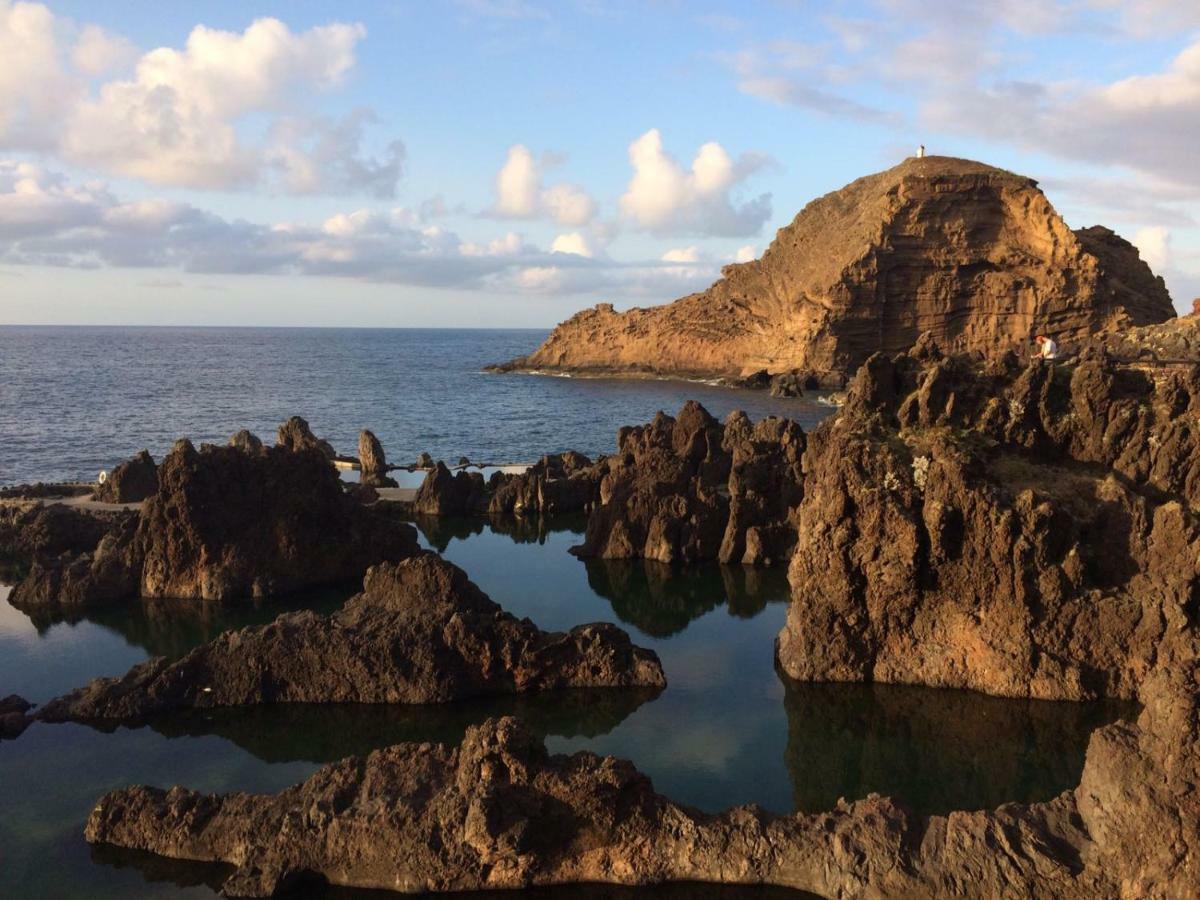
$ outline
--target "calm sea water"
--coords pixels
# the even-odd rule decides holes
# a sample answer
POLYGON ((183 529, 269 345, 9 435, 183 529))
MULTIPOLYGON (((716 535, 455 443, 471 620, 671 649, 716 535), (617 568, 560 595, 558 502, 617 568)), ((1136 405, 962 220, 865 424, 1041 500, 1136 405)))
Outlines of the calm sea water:
POLYGON ((243 426, 271 440, 279 423, 298 414, 341 452, 356 453, 358 430, 370 427, 380 438, 390 461, 409 464, 423 450, 453 462, 464 455, 477 462, 529 462, 548 452, 575 449, 590 455, 613 451, 618 427, 648 421, 660 409, 675 413, 687 398, 699 399, 718 418, 739 407, 756 419, 767 414, 787 415, 810 427, 829 410, 807 398, 788 400, 733 389, 675 381, 599 380, 482 373, 483 366, 532 351, 546 335, 545 331, 481 330, 17 327, 0 327, 0 485, 38 480, 90 479, 145 447, 158 459, 178 437, 221 443, 243 426))
MULTIPOLYGON (((501 712, 523 715, 559 753, 585 748, 632 759, 668 796, 711 812, 750 801, 775 811, 816 810, 875 791, 896 795, 923 813, 1045 799, 1077 784, 1089 733, 1129 710, 1117 705, 1006 701, 958 692, 880 686, 802 685, 789 682, 774 669, 773 642, 784 621, 788 592, 784 574, 712 565, 679 570, 639 561, 580 561, 566 551, 583 537, 580 518, 548 522, 445 519, 422 523, 422 541, 459 565, 502 606, 551 630, 597 620, 616 622, 660 655, 670 684, 662 693, 601 691, 432 707, 294 706, 164 717, 145 727, 102 730, 80 725, 34 725, 18 740, 0 742, 0 897, 212 897, 221 870, 86 846, 82 828, 97 797, 130 782, 213 790, 278 791, 333 760, 403 740, 458 740, 468 725, 501 712)), ((570 446, 592 454, 613 448, 616 429, 697 396, 717 416, 741 406, 754 415, 786 413, 811 426, 826 410, 815 404, 683 383, 598 381, 478 374, 481 365, 528 351, 542 338, 537 332, 0 328, 0 481, 87 477, 145 445, 158 455, 180 434, 215 442, 243 425, 268 435, 287 414, 303 414, 340 449, 350 450, 360 426, 376 429, 393 459, 406 461, 420 451, 492 461, 525 460, 570 446)), ((0 586, 0 697, 13 691, 39 703, 101 675, 117 675, 154 654, 175 657, 226 629, 267 621, 288 608, 336 609, 355 589, 349 586, 266 603, 225 606, 177 601, 134 604, 66 620, 32 620, 6 603, 8 589, 0 586)), ((566 890, 535 893, 543 898, 765 900, 795 893, 687 886, 639 892, 566 890)))

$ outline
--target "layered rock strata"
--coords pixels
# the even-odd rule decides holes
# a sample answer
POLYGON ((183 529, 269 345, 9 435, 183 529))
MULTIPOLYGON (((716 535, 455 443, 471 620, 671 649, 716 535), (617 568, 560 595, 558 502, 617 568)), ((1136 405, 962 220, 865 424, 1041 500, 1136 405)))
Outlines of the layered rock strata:
POLYGON ((617 312, 608 303, 581 312, 557 327, 539 349, 500 368, 508 369, 740 378, 754 373, 787 374, 796 382, 837 386, 874 352, 904 352, 927 330, 946 351, 993 354, 1028 343, 1036 333, 1050 334, 1063 346, 1076 345, 1090 335, 1167 320, 1175 315, 1168 292, 1130 244, 1103 227, 1071 231, 1031 179, 972 161, 932 156, 909 159, 892 169, 860 179, 809 204, 778 233, 760 260, 725 266, 722 278, 708 289, 661 306, 617 312))
POLYGON ((222 888, 230 896, 264 897, 307 876, 338 885, 405 891, 503 889, 578 882, 641 884, 681 881, 782 885, 828 896, 1031 896, 1077 898, 1104 896, 1188 896, 1200 875, 1200 810, 1193 790, 1200 756, 1173 752, 1171 743, 1185 735, 1195 748, 1197 711, 1194 695, 1161 684, 1136 725, 1110 725, 1093 736, 1080 786, 1048 802, 922 818, 897 801, 875 795, 816 814, 773 815, 751 805, 708 816, 661 797, 630 762, 586 753, 555 757, 516 719, 491 720, 468 730, 460 746, 401 744, 323 767, 308 780, 277 795, 206 795, 180 788, 127 787, 104 796, 88 818, 86 839, 183 859, 223 862, 236 868, 222 888))
POLYGON ((964 357, 944 357, 926 340, 907 356, 871 358, 856 377, 843 410, 812 432, 804 459, 804 496, 796 511, 798 543, 789 568, 794 597, 778 645, 778 660, 790 676, 803 680, 892 682, 968 688, 1005 696, 1068 699, 1131 697, 1175 635, 1193 633, 1200 586, 1200 368, 1135 370, 1091 350, 1070 366, 1027 365, 1008 357, 983 370, 964 357))
POLYGON ((121 678, 97 679, 84 688, 46 705, 41 715, 48 720, 134 720, 174 710, 281 703, 439 703, 466 698, 582 687, 662 687, 666 683, 656 654, 634 646, 625 632, 610 624, 581 625, 566 633, 548 633, 507 613, 470 582, 464 572, 430 553, 398 563, 375 566, 366 575, 363 591, 330 617, 307 611, 284 614, 267 626, 228 632, 172 663, 160 657, 139 665, 121 678))

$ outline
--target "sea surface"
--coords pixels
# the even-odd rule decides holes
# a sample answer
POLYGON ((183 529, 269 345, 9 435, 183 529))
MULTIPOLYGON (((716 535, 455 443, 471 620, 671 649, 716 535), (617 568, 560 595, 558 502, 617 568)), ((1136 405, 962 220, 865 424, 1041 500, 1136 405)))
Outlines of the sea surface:
POLYGON ((483 373, 484 366, 530 352, 547 336, 544 330, 495 330, 48 327, 0 326, 0 486, 33 481, 88 480, 146 447, 158 459, 183 435, 200 442, 222 443, 244 427, 271 441, 280 422, 299 414, 341 453, 356 454, 358 431, 368 427, 381 439, 389 461, 408 465, 423 451, 454 463, 463 455, 476 462, 507 463, 533 462, 545 453, 574 449, 592 456, 614 452, 618 427, 649 421, 659 409, 675 414, 686 399, 698 399, 719 419, 740 407, 755 419, 768 414, 786 415, 810 427, 830 410, 812 399, 774 399, 764 393, 681 381, 594 379, 483 373))
MULTIPOLYGON (((521 714, 556 753, 585 749, 632 759, 669 797, 710 812, 750 802, 775 812, 818 811, 874 791, 891 794, 923 814, 1048 799, 1078 783, 1088 737, 1095 728, 1131 712, 1127 705, 1002 700, 963 692, 891 686, 796 684, 775 670, 773 644, 786 616, 788 588, 784 572, 709 565, 678 569, 643 561, 581 561, 567 551, 582 540, 584 519, 448 518, 421 523, 420 541, 460 566, 503 607, 552 630, 600 620, 617 623, 660 656, 669 682, 664 691, 569 691, 517 699, 415 707, 295 705, 159 717, 146 725, 103 730, 79 724, 34 724, 17 740, 0 742, 0 897, 59 898, 214 897, 224 870, 87 845, 82 836, 88 814, 102 793, 131 782, 219 791, 279 791, 331 761, 405 740, 459 741, 466 726, 496 714, 521 714)), ((218 441, 243 424, 264 433, 289 414, 302 413, 341 450, 350 450, 359 427, 374 428, 393 457, 404 460, 422 450, 450 458, 519 462, 567 446, 594 453, 613 448, 615 429, 696 396, 718 416, 740 406, 755 416, 782 411, 811 426, 824 407, 694 384, 480 375, 481 364, 525 352, 542 337, 537 332, 16 329, 0 329, 0 465, 8 481, 81 477, 144 446, 160 454, 178 434, 218 441)), ((137 602, 79 616, 32 619, 7 603, 8 588, 0 585, 0 697, 15 692, 39 704, 97 676, 117 675, 155 654, 175 658, 226 629, 266 622, 287 609, 336 610, 356 589, 349 585, 271 601, 219 605, 175 601, 137 602)), ((639 891, 565 889, 532 893, 552 900, 724 900, 796 898, 795 892, 683 886, 639 891)))

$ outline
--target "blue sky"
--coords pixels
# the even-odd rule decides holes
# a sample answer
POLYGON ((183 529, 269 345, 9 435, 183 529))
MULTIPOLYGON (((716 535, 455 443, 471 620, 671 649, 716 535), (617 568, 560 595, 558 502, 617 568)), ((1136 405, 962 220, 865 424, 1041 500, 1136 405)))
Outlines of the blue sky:
POLYGON ((713 3, 507 0, 371 3, 18 3, 0 2, 0 176, 0 323, 54 323, 547 326, 594 302, 651 305, 706 286, 729 261, 756 256, 806 202, 855 178, 896 164, 922 142, 934 153, 972 157, 1033 176, 1073 227, 1105 223, 1137 244, 1185 311, 1200 292, 1200 165, 1200 5, 1190 0, 1026 0, 713 3))

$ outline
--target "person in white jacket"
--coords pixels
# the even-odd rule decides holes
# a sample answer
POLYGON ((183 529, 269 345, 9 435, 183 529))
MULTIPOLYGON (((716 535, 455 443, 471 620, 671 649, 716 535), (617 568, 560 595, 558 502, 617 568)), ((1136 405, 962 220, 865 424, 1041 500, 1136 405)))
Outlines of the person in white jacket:
POLYGON ((1052 361, 1059 358, 1059 349, 1057 343, 1048 336, 1039 334, 1034 339, 1038 349, 1034 355, 1034 359, 1052 361))

